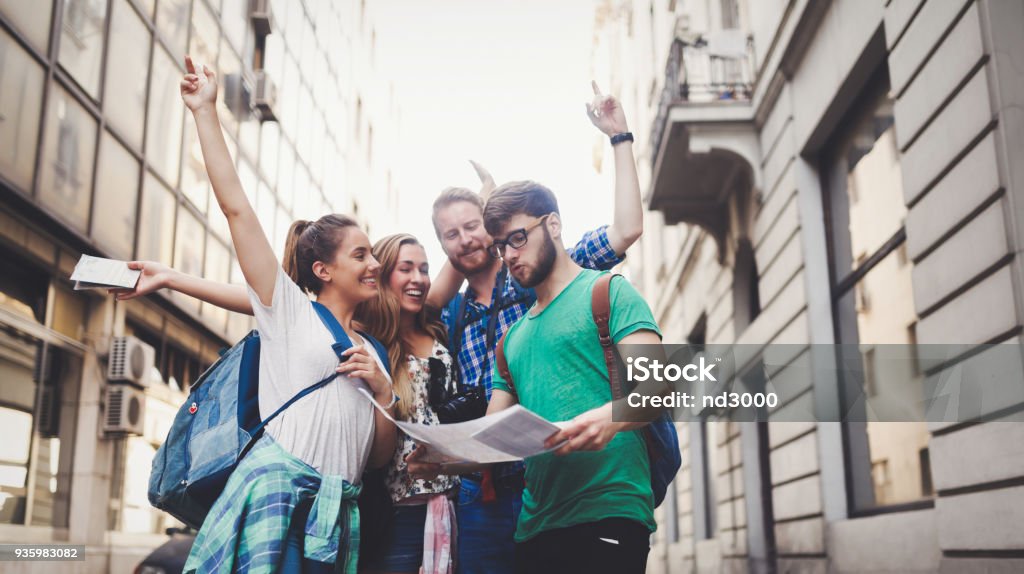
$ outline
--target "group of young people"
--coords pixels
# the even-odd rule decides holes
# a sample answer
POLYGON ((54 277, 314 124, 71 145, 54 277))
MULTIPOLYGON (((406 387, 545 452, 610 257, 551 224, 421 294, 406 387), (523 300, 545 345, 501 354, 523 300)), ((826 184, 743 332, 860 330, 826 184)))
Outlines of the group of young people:
MULTIPOLYGON (((226 219, 246 286, 228 285, 186 275, 156 262, 131 262, 142 274, 136 289, 116 295, 128 300, 166 287, 233 311, 254 315, 261 338, 259 411, 271 413, 300 390, 336 371, 338 379, 296 402, 268 425, 263 437, 240 463, 199 531, 186 566, 186 572, 378 572, 382 573, 643 572, 654 525, 649 466, 638 423, 614 422, 607 373, 590 308, 590 291, 602 272, 616 265, 642 232, 642 208, 630 134, 619 102, 595 89, 587 117, 612 140, 615 168, 615 213, 613 223, 589 232, 570 249, 564 249, 561 217, 554 193, 534 181, 513 182, 496 188, 480 167, 483 191, 448 187, 435 201, 431 220, 449 261, 432 284, 424 248, 414 236, 395 233, 372 244, 353 218, 335 214, 291 225, 282 262, 278 262, 235 171, 216 113, 216 75, 205 66, 197 71, 188 57, 180 87, 182 98, 194 116, 211 186, 226 219), (369 402, 371 398, 395 419, 436 425, 498 412, 519 403, 562 427, 548 442, 553 450, 520 463, 491 466, 427 463, 426 453, 369 402), (369 469, 378 469, 390 503, 384 517, 360 517, 358 501, 369 469), (335 339, 310 301, 310 295, 331 314, 355 345, 339 357, 332 348, 335 339), (495 371, 495 349, 502 337, 512 382, 495 371), (370 518, 383 518, 387 528, 370 531, 359 526, 370 518)), ((611 282, 611 335, 616 343, 660 343, 660 332, 647 304, 626 280, 611 282)))

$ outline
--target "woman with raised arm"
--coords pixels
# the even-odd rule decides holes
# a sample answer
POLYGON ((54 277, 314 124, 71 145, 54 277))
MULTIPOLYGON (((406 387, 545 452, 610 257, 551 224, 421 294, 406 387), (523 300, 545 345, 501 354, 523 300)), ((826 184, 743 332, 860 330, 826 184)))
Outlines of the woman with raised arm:
POLYGON ((377 276, 380 266, 372 254, 368 239, 351 218, 329 214, 314 222, 298 221, 290 228, 282 269, 242 188, 224 140, 215 106, 217 90, 216 75, 205 66, 198 75, 190 58, 186 57, 187 72, 180 84, 182 99, 194 115, 207 171, 219 206, 225 215, 261 337, 259 410, 265 416, 307 387, 337 371, 339 378, 296 402, 268 425, 265 435, 237 466, 198 534, 184 571, 206 572, 332 572, 356 572, 360 520, 356 505, 362 472, 368 463, 382 465, 393 457, 396 429, 359 390, 369 392, 377 403, 392 410, 397 400, 382 361, 367 336, 358 334, 355 307, 378 296, 377 276), (333 319, 355 344, 339 358, 332 347, 336 340, 326 324, 333 319), (307 296, 311 293, 330 314, 322 319, 307 296))
MULTIPOLYGON (((372 255, 380 263, 379 278, 381 287, 375 297, 357 306, 354 318, 387 348, 394 382, 394 392, 399 398, 394 414, 396 419, 425 424, 439 424, 435 407, 454 387, 452 361, 446 345, 445 327, 426 310, 425 299, 432 286, 425 250, 412 234, 395 234, 374 243, 372 255)), ((367 483, 366 488, 379 488, 391 504, 381 516, 362 517, 387 526, 379 530, 371 527, 361 531, 360 572, 417 573, 422 566, 425 574, 451 572, 454 555, 451 546, 455 522, 452 499, 457 483, 457 477, 442 475, 426 480, 413 479, 408 473, 405 458, 416 446, 411 438, 398 431, 399 445, 385 467, 381 484, 367 483)), ((147 294, 161 288, 169 288, 236 312, 253 314, 253 304, 238 287, 184 274, 156 262, 142 261, 128 264, 144 272, 135 290, 120 292, 117 298, 124 300, 147 294)), ((363 494, 373 496, 378 493, 370 491, 363 494)))

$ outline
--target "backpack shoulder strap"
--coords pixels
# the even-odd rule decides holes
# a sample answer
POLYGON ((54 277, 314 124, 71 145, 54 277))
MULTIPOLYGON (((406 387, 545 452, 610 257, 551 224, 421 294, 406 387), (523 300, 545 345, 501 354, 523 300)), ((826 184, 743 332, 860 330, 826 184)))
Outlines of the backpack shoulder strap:
POLYGON ((514 385, 505 354, 505 345, 507 333, 502 335, 495 349, 496 355, 496 363, 499 373, 506 382, 513 394, 516 394, 514 385))
POLYGON ((591 295, 591 303, 593 319, 596 325, 609 377, 613 400, 621 399, 624 395, 621 386, 615 354, 614 342, 612 340, 610 332, 610 284, 612 279, 619 275, 610 273, 601 276, 594 284, 591 295))
POLYGON ((319 317, 332 335, 335 341, 332 348, 340 358, 342 352, 353 346, 351 340, 338 321, 327 307, 320 303, 314 301, 312 304, 319 317))
POLYGON ((382 343, 372 336, 362 331, 357 332, 368 342, 373 346, 381 360, 389 376, 392 374, 391 369, 388 352, 382 343))

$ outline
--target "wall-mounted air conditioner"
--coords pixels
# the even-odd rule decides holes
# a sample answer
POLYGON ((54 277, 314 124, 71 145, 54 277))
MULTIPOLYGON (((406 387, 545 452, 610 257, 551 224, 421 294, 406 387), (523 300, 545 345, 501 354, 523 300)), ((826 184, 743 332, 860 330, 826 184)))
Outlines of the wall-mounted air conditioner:
POLYGON ((148 385, 150 371, 155 362, 155 351, 151 346, 132 336, 113 337, 108 359, 107 372, 108 381, 114 383, 127 382, 143 387, 148 385))
POLYGON ((144 433, 144 424, 146 399, 144 391, 127 385, 107 385, 106 390, 106 409, 104 415, 102 429, 105 436, 141 435, 144 433))
POLYGON ((263 70, 255 71, 255 88, 253 100, 253 106, 257 113, 261 121, 277 121, 275 112, 276 104, 276 86, 268 74, 263 70))
POLYGON ((270 0, 250 0, 249 5, 249 13, 252 26, 256 35, 261 36, 271 35, 273 23, 273 17, 270 0))

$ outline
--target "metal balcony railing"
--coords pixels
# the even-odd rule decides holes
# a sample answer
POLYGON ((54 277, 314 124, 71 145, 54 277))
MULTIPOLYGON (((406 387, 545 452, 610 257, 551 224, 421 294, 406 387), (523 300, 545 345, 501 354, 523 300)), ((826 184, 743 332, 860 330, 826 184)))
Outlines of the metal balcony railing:
POLYGON ((651 137, 655 159, 661 143, 669 110, 673 105, 684 103, 705 103, 749 101, 753 91, 755 61, 752 38, 741 34, 740 30, 726 30, 689 42, 676 38, 671 45, 665 71, 666 80, 660 99, 651 137))

